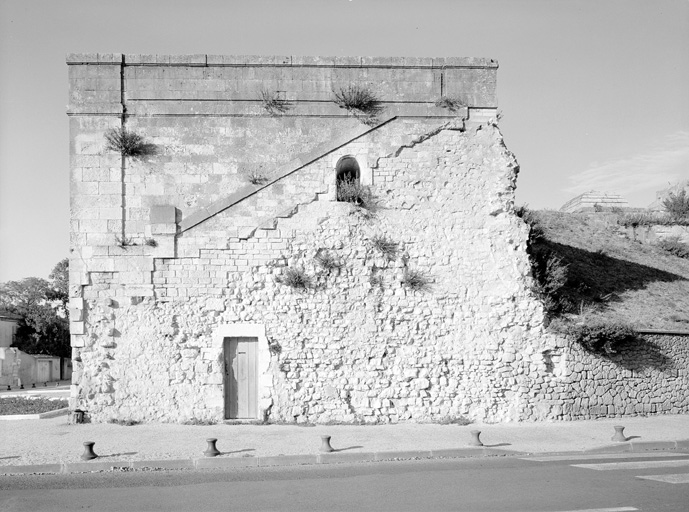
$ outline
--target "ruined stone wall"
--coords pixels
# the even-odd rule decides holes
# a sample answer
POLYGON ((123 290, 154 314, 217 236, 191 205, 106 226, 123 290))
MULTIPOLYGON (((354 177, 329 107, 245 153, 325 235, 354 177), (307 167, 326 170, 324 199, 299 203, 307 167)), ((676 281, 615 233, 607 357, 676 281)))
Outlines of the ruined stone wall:
MULTIPOLYGON (((544 312, 531 290, 530 268, 526 252, 527 226, 512 213, 518 167, 491 118, 496 111, 494 62, 484 59, 344 59, 257 57, 70 55, 72 192, 72 257, 70 263, 70 313, 74 367, 71 406, 85 409, 92 420, 222 421, 224 414, 223 339, 246 336, 258 338, 258 418, 292 422, 380 422, 441 420, 460 416, 489 421, 572 418, 606 414, 646 412, 642 388, 636 396, 610 391, 624 374, 544 332, 544 312), (375 199, 373 209, 336 201, 335 167, 342 156, 354 156, 375 199), (332 90, 352 83, 374 88, 386 108, 376 121, 368 124, 332 103, 332 90), (156 154, 136 161, 104 150, 104 131, 121 126, 137 131, 156 147, 156 154), (261 88, 277 91, 292 102, 289 112, 269 115, 257 97, 261 88), (288 272, 297 270, 307 277, 308 286, 302 290, 283 284, 288 272), (466 106, 452 111, 434 104, 442 96, 458 96, 466 106), (252 171, 260 171, 268 179, 260 185, 247 182, 252 171), (375 244, 383 236, 395 249, 386 255, 375 244), (608 394, 625 406, 608 409, 608 394), (597 398, 584 399, 591 383, 597 398), (410 286, 410 275, 428 286, 410 286)), ((686 386, 686 372, 670 380, 657 368, 653 393, 686 386)), ((684 352, 665 355, 682 366, 684 352)), ((689 405, 678 400, 676 407, 686 412, 689 405)))

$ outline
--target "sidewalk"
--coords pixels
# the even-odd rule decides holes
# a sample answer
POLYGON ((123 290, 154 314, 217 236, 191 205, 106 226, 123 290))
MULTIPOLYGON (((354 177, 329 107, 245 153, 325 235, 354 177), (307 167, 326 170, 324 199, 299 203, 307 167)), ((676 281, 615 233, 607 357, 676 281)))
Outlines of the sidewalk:
POLYGON ((606 453, 625 451, 676 450, 689 452, 689 415, 661 415, 649 417, 637 417, 569 422, 448 425, 406 423, 393 425, 359 426, 342 425, 305 427, 293 425, 210 425, 146 424, 130 426, 111 424, 89 424, 69 425, 67 416, 41 420, 0 421, 0 474, 15 472, 69 472, 143 467, 184 468, 260 466, 433 457, 456 457, 592 451, 606 453), (223 454, 213 458, 203 457, 207 438, 217 438, 217 447, 223 454), (81 460, 85 441, 95 441, 94 451, 99 457, 86 463, 81 460), (625 425, 624 434, 632 439, 622 443, 613 442, 614 425, 625 425), (321 435, 330 435, 334 453, 320 454, 321 435), (484 448, 471 447, 471 430, 480 430, 484 448))

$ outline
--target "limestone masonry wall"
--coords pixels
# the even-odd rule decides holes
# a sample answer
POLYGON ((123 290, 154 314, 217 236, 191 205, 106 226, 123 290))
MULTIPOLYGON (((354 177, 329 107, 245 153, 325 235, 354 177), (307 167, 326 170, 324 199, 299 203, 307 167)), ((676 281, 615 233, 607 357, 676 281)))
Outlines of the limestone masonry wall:
POLYGON ((231 417, 291 422, 358 422, 435 421, 461 416, 489 421, 585 418, 610 415, 687 412, 688 351, 685 339, 650 334, 653 343, 630 347, 617 362, 601 360, 544 331, 544 309, 531 291, 530 268, 526 252, 527 226, 512 212, 518 165, 494 123, 496 62, 486 59, 407 59, 187 56, 74 55, 69 56, 72 200, 71 319, 74 368, 71 405, 86 410, 91 420, 218 421, 231 417), (227 339, 257 340, 246 415, 230 413, 238 371, 227 362, 227 339), (375 196, 375 206, 369 209, 336 200, 336 169, 342 157, 354 157, 360 169, 359 181, 375 196), (333 90, 351 85, 371 88, 380 98, 385 111, 368 124, 332 102, 333 90), (137 160, 104 150, 104 132, 121 127, 138 132, 157 148, 153 155, 137 160), (291 102, 288 112, 271 116, 258 98, 261 90, 274 91, 291 102), (305 290, 283 283, 290 272, 299 272, 307 283, 305 290), (452 110, 434 104, 442 97, 458 97, 465 106, 452 110), (252 172, 267 178, 260 185, 248 182, 252 172), (375 241, 383 239, 391 245, 386 254, 375 241), (426 286, 409 286, 410 275, 426 286))

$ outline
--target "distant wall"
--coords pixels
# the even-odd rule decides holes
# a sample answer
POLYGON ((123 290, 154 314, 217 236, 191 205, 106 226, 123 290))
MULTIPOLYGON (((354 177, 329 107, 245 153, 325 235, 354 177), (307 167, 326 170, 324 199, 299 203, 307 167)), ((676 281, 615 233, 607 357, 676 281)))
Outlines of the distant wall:
POLYGON ((9 320, 0 318, 0 347, 9 347, 14 340, 14 336, 17 328, 17 320, 9 320))

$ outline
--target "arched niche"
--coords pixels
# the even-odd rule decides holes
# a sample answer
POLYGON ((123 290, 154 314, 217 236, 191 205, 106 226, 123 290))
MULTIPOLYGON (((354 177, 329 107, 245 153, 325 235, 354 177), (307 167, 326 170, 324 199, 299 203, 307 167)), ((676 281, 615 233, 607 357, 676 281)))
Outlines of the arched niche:
POLYGON ((361 172, 360 171, 360 167, 356 159, 352 156, 343 156, 338 161, 336 165, 336 183, 338 191, 338 197, 340 197, 339 191, 343 184, 354 184, 359 185, 361 172))

